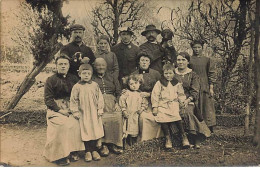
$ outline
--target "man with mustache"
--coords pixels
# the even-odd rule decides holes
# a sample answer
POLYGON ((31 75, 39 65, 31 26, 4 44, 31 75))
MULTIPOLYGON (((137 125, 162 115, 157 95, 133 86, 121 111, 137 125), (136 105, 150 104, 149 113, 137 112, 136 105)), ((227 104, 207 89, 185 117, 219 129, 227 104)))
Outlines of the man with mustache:
POLYGON ((92 64, 94 62, 95 58, 94 54, 90 47, 89 47, 84 44, 82 39, 84 35, 85 27, 81 25, 77 24, 73 25, 72 25, 70 29, 71 33, 71 42, 62 48, 60 53, 63 54, 67 55, 70 59, 70 68, 68 72, 78 76, 78 70, 81 63, 88 63, 86 62, 87 60, 89 64, 92 64))
POLYGON ((162 58, 164 54, 164 51, 160 45, 156 40, 157 36, 162 32, 158 29, 157 29, 155 25, 147 25, 145 29, 141 34, 142 35, 146 37, 147 41, 141 45, 140 46, 140 51, 144 51, 144 52, 148 53, 149 56, 151 56, 151 61, 150 68, 151 68, 160 72, 161 74, 163 65, 162 58))

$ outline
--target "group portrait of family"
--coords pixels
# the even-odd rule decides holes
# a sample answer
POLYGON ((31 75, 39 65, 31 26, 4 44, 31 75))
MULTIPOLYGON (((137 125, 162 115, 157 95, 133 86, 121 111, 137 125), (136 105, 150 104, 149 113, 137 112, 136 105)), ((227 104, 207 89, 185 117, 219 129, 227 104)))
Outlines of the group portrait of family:
POLYGON ((118 154, 123 153, 126 147, 142 141, 161 137, 165 137, 164 149, 173 150, 173 133, 180 136, 182 149, 187 149, 191 148, 200 149, 202 141, 211 136, 214 131, 216 119, 213 96, 216 79, 214 62, 208 57, 202 55, 204 40, 197 39, 188 43, 193 52, 192 57, 185 51, 177 52, 172 42, 173 32, 169 29, 160 30, 154 24, 148 24, 139 36, 144 36, 147 41, 139 46, 132 43, 134 32, 128 27, 122 27, 119 31, 120 42, 113 46, 109 45, 109 37, 105 35, 98 36, 96 41, 97 49, 95 53, 82 41, 86 28, 78 23, 70 26, 71 42, 63 46, 55 60, 57 73, 48 78, 44 87, 44 100, 47 107, 47 136, 44 155, 47 160, 56 163, 62 167, 80 159, 79 152, 85 151, 83 159, 87 162, 100 160, 112 152, 118 154), (157 35, 163 36, 161 42, 157 42, 157 35))

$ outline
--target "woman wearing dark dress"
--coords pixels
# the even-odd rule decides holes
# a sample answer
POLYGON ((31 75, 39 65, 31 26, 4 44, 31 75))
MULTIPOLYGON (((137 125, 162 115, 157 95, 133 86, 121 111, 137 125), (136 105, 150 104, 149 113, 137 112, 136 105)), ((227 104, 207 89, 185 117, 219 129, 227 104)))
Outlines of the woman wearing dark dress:
POLYGON ((139 119, 139 125, 141 133, 140 138, 141 141, 147 140, 160 137, 161 135, 161 125, 156 122, 154 117, 152 113, 152 109, 150 96, 152 91, 155 84, 161 77, 160 73, 159 72, 155 70, 150 68, 150 64, 151 58, 146 52, 140 52, 138 55, 139 66, 138 70, 135 71, 131 74, 141 74, 143 77, 144 82, 140 87, 141 92, 142 90, 143 97, 147 98, 149 103, 146 111, 142 112, 139 119))
POLYGON ((121 111, 119 106, 118 103, 121 92, 121 88, 118 80, 118 76, 114 74, 111 74, 107 69, 107 64, 104 58, 97 58, 94 63, 94 70, 95 70, 93 75, 92 80, 96 82, 99 86, 103 95, 104 100, 105 104, 104 111, 102 118, 103 123, 104 127, 104 131, 105 135, 104 136, 100 142, 98 147, 101 148, 100 151, 101 156, 106 156, 109 154, 109 150, 113 151, 115 153, 119 154, 123 152, 122 147, 123 147, 123 143, 122 139, 123 135, 123 120, 121 111), (102 142, 103 144, 100 143, 102 142))
POLYGON ((214 103, 213 99, 214 93, 213 87, 216 80, 215 75, 215 71, 213 63, 211 59, 202 55, 203 46, 203 42, 199 40, 194 40, 191 44, 191 45, 193 52, 193 56, 191 57, 190 64, 191 69, 200 77, 200 83, 201 89, 199 99, 199 105, 201 113, 203 116, 204 120, 211 131, 213 134, 213 128, 216 124, 216 119, 214 103))
POLYGON ((175 77, 178 81, 182 83, 186 97, 186 99, 183 104, 184 108, 183 107, 180 114, 184 122, 184 127, 186 132, 192 137, 194 146, 196 148, 200 148, 200 143, 202 138, 209 137, 210 135, 210 131, 205 123, 201 114, 198 107, 198 101, 200 88, 199 79, 198 75, 194 72, 193 71, 192 69, 188 68, 188 65, 190 61, 190 57, 188 53, 184 52, 181 52, 177 57, 177 67, 175 70, 175 77))

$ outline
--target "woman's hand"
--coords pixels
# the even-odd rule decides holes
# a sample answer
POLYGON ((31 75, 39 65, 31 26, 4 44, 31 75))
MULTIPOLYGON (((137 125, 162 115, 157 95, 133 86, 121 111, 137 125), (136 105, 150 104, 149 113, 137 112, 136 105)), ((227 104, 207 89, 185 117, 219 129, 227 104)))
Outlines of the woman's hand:
POLYGON ((157 116, 158 112, 158 108, 153 108, 152 113, 154 116, 157 116))
POLYGON ((150 97, 151 94, 147 92, 141 92, 141 97, 146 97, 144 98, 149 97, 150 97))
POLYGON ((116 103, 115 106, 115 111, 118 111, 116 112, 121 111, 121 109, 118 103, 116 103))
POLYGON ((129 115, 127 111, 125 111, 127 110, 123 111, 123 117, 126 119, 128 119, 129 115))
POLYGON ((74 114, 73 112, 73 117, 77 120, 81 119, 80 118, 80 112, 75 112, 74 114))
POLYGON ((210 85, 209 92, 211 97, 215 96, 214 95, 213 85, 210 85))
POLYGON ((185 100, 184 101, 181 106, 183 108, 187 108, 188 105, 191 101, 189 98, 185 100))
POLYGON ((62 109, 61 108, 58 112, 62 114, 63 115, 68 117, 70 113, 69 110, 62 109))

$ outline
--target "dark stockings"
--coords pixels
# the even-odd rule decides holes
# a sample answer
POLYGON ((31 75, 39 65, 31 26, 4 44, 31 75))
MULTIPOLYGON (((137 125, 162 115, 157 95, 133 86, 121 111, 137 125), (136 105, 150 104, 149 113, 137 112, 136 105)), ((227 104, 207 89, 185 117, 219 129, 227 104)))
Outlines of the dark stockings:
POLYGON ((96 148, 97 140, 92 140, 90 141, 84 141, 85 149, 86 152, 90 152, 97 151, 97 146, 96 148))

